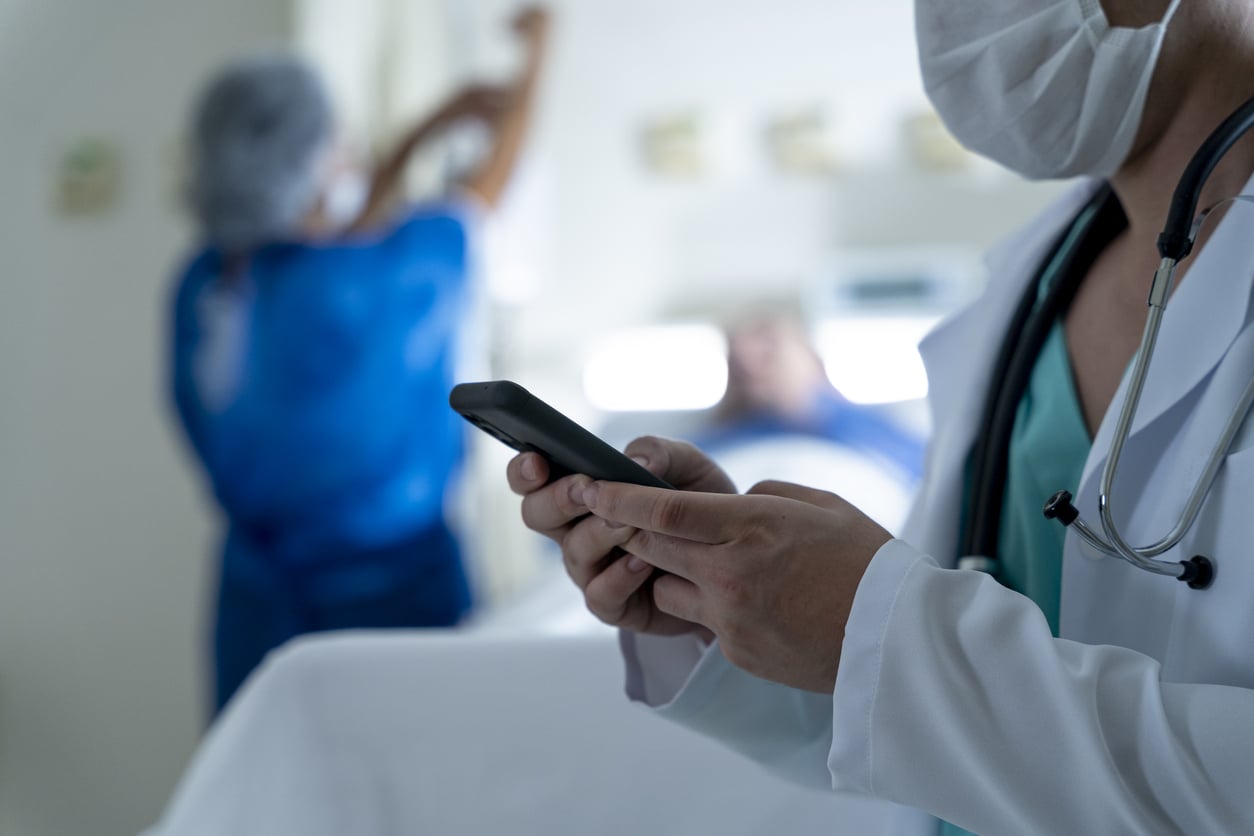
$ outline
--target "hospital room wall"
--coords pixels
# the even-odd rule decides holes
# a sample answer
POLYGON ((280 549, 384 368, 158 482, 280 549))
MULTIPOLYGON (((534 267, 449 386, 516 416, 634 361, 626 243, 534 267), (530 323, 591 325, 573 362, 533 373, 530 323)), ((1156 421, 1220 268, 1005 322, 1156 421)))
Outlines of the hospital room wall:
MULTIPOLYGON (((912 0, 783 0, 729 4, 715 0, 552 0, 557 14, 553 61, 545 83, 529 164, 537 171, 551 228, 537 247, 545 269, 527 273, 532 282, 511 295, 547 315, 521 317, 510 337, 525 347, 552 346, 571 334, 585 335, 719 297, 746 298, 795 290, 823 255, 836 249, 941 244, 981 248, 1031 215, 1057 188, 1030 184, 972 158, 966 171, 929 171, 910 161, 906 120, 928 111, 914 57, 912 0), (830 173, 785 172, 772 162, 766 137, 772 121, 814 110, 826 115, 835 165, 830 173), (644 135, 649 124, 687 114, 696 120, 701 171, 688 176, 659 173, 645 163, 644 135), (566 324, 556 339, 553 323, 566 324)), ((462 74, 505 67, 513 53, 499 26, 517 0, 462 0, 454 4, 466 47, 457 54, 462 74)))
POLYGON ((4 259, 0 313, 0 833, 10 836, 133 834, 157 816, 192 750, 203 724, 203 613, 210 580, 213 519, 168 414, 163 374, 168 282, 187 235, 175 206, 177 144, 189 98, 209 69, 240 48, 288 39, 292 30, 290 4, 282 0, 111 0, 107 3, 0 0, 0 250, 4 259), (121 176, 117 202, 98 214, 68 215, 56 209, 56 173, 62 153, 87 137, 105 140, 119 153, 121 176))

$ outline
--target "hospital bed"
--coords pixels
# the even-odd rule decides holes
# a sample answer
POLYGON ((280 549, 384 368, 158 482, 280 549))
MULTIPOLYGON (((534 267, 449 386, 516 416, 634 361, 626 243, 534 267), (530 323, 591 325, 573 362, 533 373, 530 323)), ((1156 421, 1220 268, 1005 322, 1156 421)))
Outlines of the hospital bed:
POLYGON ((711 742, 657 718, 625 700, 616 634, 587 615, 571 585, 555 573, 515 607, 466 631, 354 632, 299 639, 276 652, 245 686, 204 739, 160 821, 147 836, 325 836, 403 834, 637 834, 660 836, 704 834, 873 834, 883 832, 888 811, 877 801, 793 787, 711 742))

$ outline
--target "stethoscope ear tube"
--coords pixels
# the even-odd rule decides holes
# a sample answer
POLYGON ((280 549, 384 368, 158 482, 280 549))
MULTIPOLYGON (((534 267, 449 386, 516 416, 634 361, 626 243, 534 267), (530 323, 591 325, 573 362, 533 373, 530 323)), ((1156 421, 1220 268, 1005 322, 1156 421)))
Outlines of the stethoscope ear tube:
POLYGON ((1188 256, 1194 243, 1191 230, 1202 188, 1215 167, 1226 153, 1254 124, 1254 98, 1250 98, 1226 119, 1208 136, 1188 164, 1174 192, 1165 226, 1157 241, 1160 256, 1177 262, 1188 256))

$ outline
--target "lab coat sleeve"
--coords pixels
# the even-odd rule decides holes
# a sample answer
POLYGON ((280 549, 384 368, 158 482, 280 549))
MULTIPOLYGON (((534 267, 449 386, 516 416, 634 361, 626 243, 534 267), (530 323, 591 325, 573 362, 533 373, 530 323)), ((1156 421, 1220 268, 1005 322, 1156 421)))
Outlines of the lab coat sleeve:
POLYGON ((977 833, 1254 833, 1254 691, 1229 686, 1163 683, 1156 660, 1123 648, 1086 645, 1052 637, 1043 615, 1029 600, 980 573, 939 569, 932 559, 901 541, 891 541, 875 556, 858 588, 847 629, 833 703, 833 741, 829 762, 835 788, 872 794, 925 810, 977 833))
POLYGON ((653 637, 622 631, 619 636, 626 663, 628 697, 656 708, 660 716, 718 741, 795 783, 828 791, 832 786, 826 762, 831 744, 832 699, 829 695, 797 690, 751 676, 728 663, 716 642, 703 649, 695 637, 653 637))

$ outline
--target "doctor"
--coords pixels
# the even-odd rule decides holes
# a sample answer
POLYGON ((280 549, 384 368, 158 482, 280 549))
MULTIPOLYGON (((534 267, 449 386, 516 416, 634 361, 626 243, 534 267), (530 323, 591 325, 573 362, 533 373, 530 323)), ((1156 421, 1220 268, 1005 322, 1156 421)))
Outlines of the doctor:
MULTIPOLYGON (((903 810, 901 832, 971 831, 981 833, 1250 833, 1254 824, 1254 421, 1241 428, 1196 522, 1167 559, 1209 555, 1219 567, 1214 585, 1202 591, 1090 551, 1073 532, 1040 519, 1040 504, 1057 487, 1070 487, 1082 512, 1091 515, 1158 258, 1155 246, 1176 181, 1205 136, 1254 92, 1254 3, 1236 0, 915 0, 924 85, 948 126, 970 147, 1032 178, 1084 177, 1072 193, 990 254, 987 294, 924 342, 936 426, 920 500, 897 539, 837 496, 790 484, 764 483, 739 496, 713 463, 690 446, 648 437, 627 450, 685 492, 667 492, 570 476, 546 486, 546 464, 534 454, 515 457, 507 472, 528 526, 560 542, 569 573, 598 617, 621 627, 630 696, 802 783, 883 797, 937 818, 903 810), (1003 385, 993 366, 1021 300, 1069 279, 1077 288, 1036 352, 1005 449, 996 452, 1006 469, 994 542, 996 576, 955 567, 968 524, 969 472, 986 403, 1003 385)), ((1116 484, 1122 529, 1134 544, 1155 540, 1174 524, 1195 478, 1254 370, 1254 208, 1238 203, 1203 231, 1178 278, 1116 484)), ((1254 190, 1254 136, 1231 149, 1206 183, 1200 206, 1254 190)))

